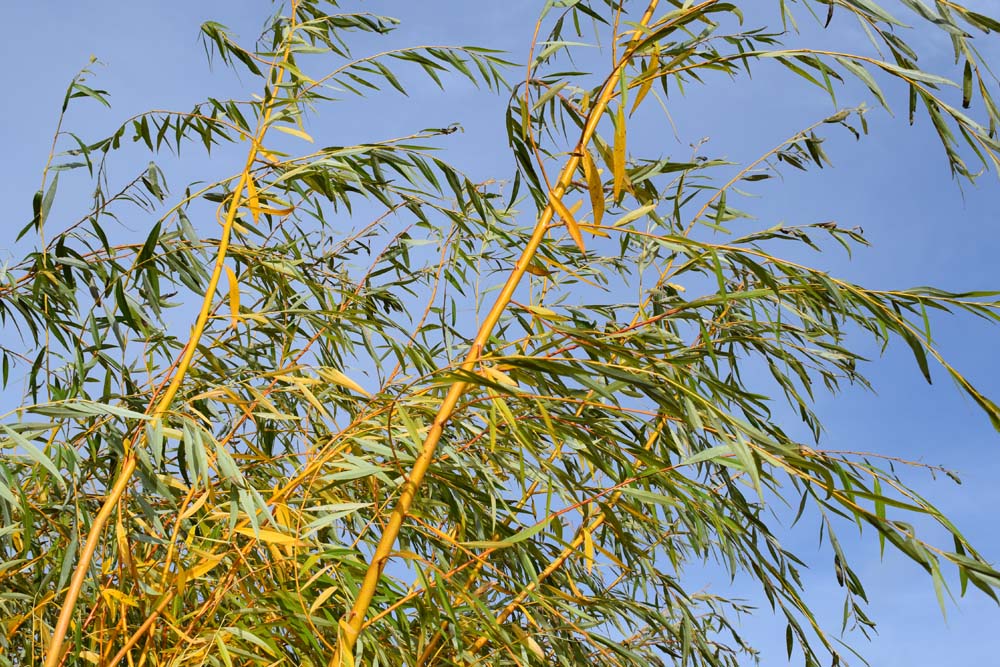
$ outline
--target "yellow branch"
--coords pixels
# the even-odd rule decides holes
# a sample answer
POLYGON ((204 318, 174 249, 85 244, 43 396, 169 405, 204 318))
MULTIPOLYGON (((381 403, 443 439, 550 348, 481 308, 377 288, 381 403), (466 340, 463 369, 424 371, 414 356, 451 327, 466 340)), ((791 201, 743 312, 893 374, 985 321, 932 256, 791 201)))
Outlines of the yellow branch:
MULTIPOLYGON (((433 421, 408 478, 402 485, 399 497, 371 560, 351 611, 341 626, 342 635, 329 667, 342 667, 342 652, 352 652, 359 635, 382 573, 390 556, 401 527, 432 460, 445 426, 453 414, 456 406, 468 386, 465 382, 457 382, 450 387, 433 421)), ((515 266, 483 322, 461 367, 465 371, 472 371, 496 325, 509 304, 526 270, 545 236, 555 212, 553 202, 560 202, 579 166, 582 149, 588 144, 606 107, 615 94, 616 79, 627 63, 630 52, 626 51, 605 84, 589 115, 576 148, 565 165, 535 226, 534 231, 515 266)), ((651 0, 639 25, 647 26, 658 4, 658 0, 651 0)), ((641 38, 641 32, 637 30, 632 44, 641 38)))
MULTIPOLYGON (((160 419, 166 414, 186 375, 208 321, 229 248, 232 230, 253 165, 268 127, 273 108, 273 103, 264 110, 255 136, 252 140, 245 165, 232 197, 224 220, 215 263, 204 297, 202 305, 188 341, 177 364, 172 380, 149 414, 152 420, 160 419)), ((124 442, 125 454, 117 477, 91 526, 65 597, 44 662, 44 667, 58 667, 63 660, 62 649, 89 567, 102 536, 104 527, 127 488, 136 469, 137 458, 132 444, 127 438, 124 442)), ((273 86, 278 87, 285 74, 284 65, 288 56, 287 48, 281 62, 277 65, 278 75, 273 86)), ((293 22, 297 3, 293 0, 291 14, 293 22)), ((142 429, 137 437, 145 437, 142 429)))

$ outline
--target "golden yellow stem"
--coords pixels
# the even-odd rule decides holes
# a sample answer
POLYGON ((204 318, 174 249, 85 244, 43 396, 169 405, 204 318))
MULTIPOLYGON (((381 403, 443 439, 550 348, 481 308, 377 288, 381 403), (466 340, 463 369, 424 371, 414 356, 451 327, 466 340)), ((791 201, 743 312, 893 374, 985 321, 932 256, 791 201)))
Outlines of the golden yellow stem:
MULTIPOLYGON (((104 526, 129 484, 136 467, 137 460, 131 442, 125 441, 126 453, 116 480, 91 526, 63 604, 44 663, 44 667, 57 667, 61 661, 61 651, 78 598, 87 575, 88 568, 102 535, 104 526)), ((178 364, 171 382, 150 414, 151 419, 160 419, 166 413, 184 378, 207 322, 228 249, 232 228, 258 144, 255 139, 249 157, 231 201, 222 232, 215 266, 206 291, 202 307, 197 318, 187 345, 178 364)))
MULTIPOLYGON (((376 587, 396 541, 402 524, 432 460, 442 434, 468 384, 458 381, 450 387, 433 421, 409 476, 402 486, 399 497, 370 562, 357 597, 345 623, 341 624, 342 637, 328 667, 341 667, 342 661, 341 651, 352 651, 375 593, 376 587)), ((605 84, 588 117, 577 145, 561 172, 547 204, 536 223, 533 233, 489 312, 483 322, 461 367, 465 371, 472 371, 496 325, 509 304, 526 270, 545 236, 554 215, 554 208, 550 200, 560 201, 579 166, 581 151, 589 142, 605 109, 615 93, 615 81, 627 62, 630 52, 626 51, 605 84)), ((640 22, 641 27, 648 25, 659 0, 651 0, 640 22)), ((633 45, 642 35, 638 30, 632 41, 633 45)))
MULTIPOLYGON (((252 139, 246 162, 232 197, 224 220, 215 263, 204 296, 203 302, 190 336, 168 386, 149 415, 154 420, 162 418, 168 410, 185 377, 209 318, 217 287, 225 264, 233 227, 252 168, 272 114, 273 106, 268 106, 263 112, 256 136, 252 139)), ((117 478, 92 524, 68 589, 48 648, 43 667, 57 667, 62 661, 62 649, 77 602, 106 523, 129 485, 137 463, 132 443, 126 439, 124 443, 125 454, 117 478)), ((285 73, 283 65, 289 53, 285 50, 275 85, 281 82, 285 73)), ((292 1, 292 15, 294 20, 296 3, 292 1)), ((144 438, 144 430, 137 437, 144 438)))

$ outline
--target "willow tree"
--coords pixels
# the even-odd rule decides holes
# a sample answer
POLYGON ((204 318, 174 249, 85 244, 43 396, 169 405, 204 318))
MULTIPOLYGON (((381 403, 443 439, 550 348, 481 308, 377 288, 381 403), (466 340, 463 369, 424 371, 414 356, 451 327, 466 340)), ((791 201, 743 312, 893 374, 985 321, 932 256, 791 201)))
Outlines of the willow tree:
POLYGON ((485 47, 390 47, 370 56, 349 47, 392 32, 393 18, 340 11, 332 1, 292 0, 271 16, 255 44, 241 43, 219 22, 200 27, 209 57, 239 71, 247 99, 210 99, 185 112, 152 111, 126 120, 103 140, 68 131, 75 104, 109 101, 85 70, 70 83, 32 218, 20 233, 35 249, 5 271, 0 303, 5 335, 2 382, 19 404, 4 417, 0 479, 0 663, 7 665, 738 665, 755 651, 733 625, 744 604, 689 585, 706 563, 751 579, 786 626, 787 650, 808 665, 844 662, 838 642, 817 621, 799 576, 801 562, 774 534, 784 506, 820 528, 845 595, 845 625, 866 631, 865 592, 835 534, 849 526, 920 564, 942 597, 955 567, 963 594, 969 584, 994 597, 1000 576, 944 516, 876 456, 836 454, 795 438, 771 416, 786 401, 819 439, 813 394, 866 383, 859 344, 906 344, 923 374, 938 363, 1000 428, 1000 411, 934 350, 927 313, 960 312, 995 324, 1000 314, 994 295, 923 288, 875 291, 781 257, 789 242, 824 249, 865 243, 860 230, 831 223, 753 228, 736 204, 757 181, 827 162, 821 142, 828 131, 866 132, 865 107, 836 109, 744 165, 704 156, 672 161, 665 146, 629 140, 629 126, 657 97, 669 107, 684 104, 683 90, 766 67, 786 68, 791 82, 833 99, 846 86, 886 106, 881 86, 891 79, 907 91, 910 118, 929 117, 954 176, 965 180, 998 163, 996 86, 974 44, 1000 24, 955 2, 836 0, 762 3, 565 1, 545 3, 524 73, 485 47), (449 127, 347 146, 310 146, 309 120, 349 95, 380 103, 377 91, 453 81, 456 75, 509 102, 505 126, 516 170, 476 184, 438 150, 470 138, 449 127), (801 19, 823 25, 853 19, 872 42, 870 53, 782 47, 801 19), (241 155, 239 171, 170 191, 163 154, 205 163, 205 154, 241 155), (940 29, 954 44, 955 73, 921 70, 907 35, 940 29), (154 161, 122 181, 111 160, 126 146, 152 153, 154 161), (56 178, 67 171, 93 182, 93 202, 65 201, 56 178), (910 523, 915 516, 940 525, 952 543, 928 544, 910 523), (740 13, 766 7, 783 25, 762 27, 740 13), (607 58, 578 53, 596 34, 607 58), (116 223, 125 215, 140 239, 116 223))

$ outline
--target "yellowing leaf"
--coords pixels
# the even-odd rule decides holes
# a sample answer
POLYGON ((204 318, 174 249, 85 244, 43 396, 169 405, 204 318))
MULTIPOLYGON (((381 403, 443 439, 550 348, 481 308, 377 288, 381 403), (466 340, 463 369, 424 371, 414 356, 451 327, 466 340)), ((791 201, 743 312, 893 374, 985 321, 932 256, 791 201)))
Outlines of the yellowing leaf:
MULTIPOLYGON (((600 553, 611 561, 615 566, 622 568, 627 568, 627 566, 613 553, 603 548, 597 543, 595 546, 596 551, 600 553)), ((592 529, 595 526, 592 524, 592 529)))
POLYGON ((656 71, 659 67, 659 44, 654 44, 654 49, 641 76, 640 77, 643 81, 638 91, 630 113, 632 116, 644 98, 648 93, 657 77, 655 75, 656 71))
POLYGON ((283 217, 291 214, 295 209, 294 205, 289 203, 267 195, 261 196, 254 190, 251 192, 248 182, 248 198, 247 205, 250 209, 255 222, 258 220, 261 214, 273 215, 283 217), (262 203, 266 200, 268 203, 262 203))
POLYGON ((594 236, 609 238, 609 234, 603 230, 602 226, 587 224, 581 224, 580 227, 582 230, 586 231, 594 236))
POLYGON ((191 397, 187 400, 190 402, 208 399, 220 399, 226 395, 222 387, 201 392, 191 397))
POLYGON ((202 494, 196 501, 180 513, 177 520, 179 521, 183 521, 194 515, 207 501, 210 495, 207 492, 202 494))
POLYGON ((528 305, 524 308, 535 315, 544 319, 549 319, 554 321, 558 321, 567 319, 566 317, 560 315, 554 311, 545 307, 528 305))
POLYGON ((310 615, 314 614, 316 610, 322 606, 339 588, 338 586, 334 585, 327 588, 318 596, 310 606, 309 611, 310 615))
POLYGON ((483 375, 489 379, 502 385, 518 387, 518 383, 506 374, 493 367, 485 366, 481 370, 483 375))
POLYGON ((616 117, 614 141, 612 156, 613 160, 612 166, 613 176, 613 199, 618 202, 625 182, 626 128, 624 110, 623 106, 619 105, 616 117))
POLYGON ((223 559, 222 555, 207 554, 203 561, 186 571, 185 578, 190 581, 205 575, 217 566, 223 559))
POLYGON ((579 227, 572 214, 562 201, 560 196, 557 196, 554 192, 550 192, 549 199, 551 205, 555 212, 565 224, 569 233, 573 240, 582 252, 586 251, 581 233, 579 227))
POLYGON ((591 532, 588 528, 584 528, 582 533, 583 537, 584 557, 586 570, 588 574, 592 572, 595 560, 595 553, 593 539, 591 532))
POLYGON ((257 192, 252 176, 248 176, 246 184, 247 194, 247 205, 250 209, 254 222, 257 223, 259 218, 260 208, 259 198, 257 192))
POLYGON ((297 376, 284 373, 271 374, 274 378, 290 384, 293 384, 297 386, 302 385, 313 385, 322 384, 322 380, 314 378, 302 376, 297 376))
POLYGON ((138 602, 132 597, 116 589, 109 588, 101 590, 101 595, 110 603, 111 600, 116 600, 124 606, 133 607, 138 607, 138 602))
POLYGON ((338 623, 339 628, 338 639, 338 652, 340 656, 340 665, 336 667, 356 667, 356 663, 354 659, 353 652, 351 647, 358 633, 345 620, 340 619, 338 623))
POLYGON ((287 505, 283 503, 277 502, 273 509, 273 514, 277 523, 282 526, 290 526, 293 524, 291 513, 287 505))
POLYGON ((164 437, 173 439, 179 441, 183 439, 183 432, 179 429, 168 427, 164 427, 162 429, 164 437))
POLYGON ((613 227, 620 227, 636 220, 655 210, 657 204, 648 204, 627 213, 613 223, 613 227))
POLYGON ((535 656, 541 660, 545 660, 546 656, 542 648, 532 637, 528 636, 525 640, 526 645, 535 655, 535 656))
POLYGON ((603 185, 600 175, 592 155, 588 149, 584 148, 583 153, 582 162, 584 174, 586 179, 593 212, 594 225, 600 225, 604 215, 605 209, 605 203, 603 185))
POLYGON ((240 315, 240 297, 237 277, 234 272, 229 266, 225 266, 226 273, 229 287, 229 302, 231 314, 231 327, 236 328, 238 324, 243 319, 240 315))
POLYGON ((279 163, 280 161, 279 157, 274 153, 261 148, 259 151, 259 153, 265 161, 275 164, 279 163))
POLYGON ((575 581, 567 574, 566 580, 574 596, 578 599, 586 599, 586 598, 576 585, 575 581))
POLYGON ((125 527, 124 526, 121 514, 118 514, 115 524, 116 541, 124 564, 129 564, 131 560, 131 549, 125 527))
POLYGON ((305 383, 297 383, 298 388, 301 393, 306 399, 319 413, 325 417, 329 416, 327 410, 314 394, 308 389, 305 383))
POLYGON ((249 320, 260 324, 267 325, 271 325, 271 320, 266 316, 262 314, 258 313, 247 313, 244 317, 245 320, 249 320))
POLYGON ((294 211, 294 206, 281 208, 276 208, 261 206, 256 210, 260 213, 275 215, 282 217, 289 215, 294 211))
POLYGON ((252 527, 244 526, 234 528, 234 532, 260 541, 269 544, 296 546, 306 546, 305 542, 294 537, 269 529, 260 528, 255 536, 252 527))
POLYGON ((274 129, 303 139, 311 143, 315 140, 310 135, 303 131, 297 128, 283 125, 274 125, 274 129))
POLYGON ((512 626, 513 631, 527 648, 539 659, 544 660, 546 656, 542 648, 534 639, 518 626, 512 626))
POLYGON ((348 377, 338 370, 330 367, 323 367, 316 370, 320 376, 330 382, 346 387, 366 396, 371 396, 368 392, 356 382, 348 377))
POLYGON ((526 268, 526 272, 532 275, 543 277, 551 276, 551 271, 548 270, 535 261, 531 261, 526 268))

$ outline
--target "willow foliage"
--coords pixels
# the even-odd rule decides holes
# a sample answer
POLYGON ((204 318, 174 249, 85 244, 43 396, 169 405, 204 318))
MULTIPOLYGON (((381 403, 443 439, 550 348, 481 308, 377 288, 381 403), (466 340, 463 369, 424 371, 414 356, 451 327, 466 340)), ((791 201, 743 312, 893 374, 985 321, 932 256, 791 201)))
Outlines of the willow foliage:
POLYGON ((875 457, 833 453, 791 437, 771 412, 787 401, 818 439, 813 394, 865 382, 858 344, 907 345, 925 376, 939 364, 1000 428, 1000 410, 943 360, 931 343, 928 312, 959 312, 996 324, 1000 306, 993 292, 955 294, 932 288, 872 290, 781 257, 790 242, 820 249, 865 244, 861 231, 831 223, 751 229, 737 201, 757 181, 828 162, 821 142, 830 131, 866 132, 865 107, 835 110, 745 165, 699 155, 678 162, 662 157, 663 147, 630 140, 629 125, 656 99, 680 106, 686 88, 775 66, 832 101, 845 85, 867 90, 874 105, 888 105, 882 85, 905 86, 909 117, 929 118, 954 174, 961 180, 998 165, 996 81, 975 49, 1000 23, 951 0, 648 1, 570 0, 546 3, 525 75, 495 51, 469 46, 395 47, 392 20, 317 0, 290 0, 270 17, 256 43, 241 43, 219 22, 200 28, 210 58, 240 72, 246 99, 208 99, 187 112, 152 111, 129 119, 103 140, 68 131, 76 104, 109 101, 84 70, 67 89, 55 144, 23 236, 37 248, 4 271, 0 293, 3 340, 3 383, 19 405, 0 421, 0 664, 7 665, 738 665, 754 651, 733 626, 743 604, 687 585, 706 561, 751 578, 787 627, 788 650, 809 665, 845 662, 845 649, 817 623, 799 576, 803 563, 776 539, 772 508, 820 526, 845 595, 845 625, 866 632, 865 591, 834 531, 852 525, 923 566, 942 597, 952 567, 962 582, 995 597, 1000 575, 943 515, 875 457), (451 126, 346 147, 311 144, 307 119, 354 95, 380 105, 379 91, 446 82, 456 74, 509 99, 505 125, 517 171, 477 184, 444 159, 440 148, 466 139, 451 126), (827 24, 854 20, 874 48, 858 53, 785 46, 803 21, 827 24), (178 189, 157 159, 201 159, 206 154, 242 155, 242 169, 178 189), (955 78, 921 69, 906 39, 916 31, 943 31, 954 45, 955 78), (66 170, 93 178, 94 198, 71 215, 49 216, 66 170), (124 185, 112 185, 109 163, 125 145, 150 151, 152 161, 124 185), (909 522, 917 514, 942 526, 952 543, 928 544, 909 522), (350 45, 390 34, 387 50, 360 56, 350 45), (144 237, 132 239, 116 222, 124 216, 144 237), (763 6, 784 25, 758 26, 763 6), (604 46, 600 62, 586 55, 595 38, 604 46))

